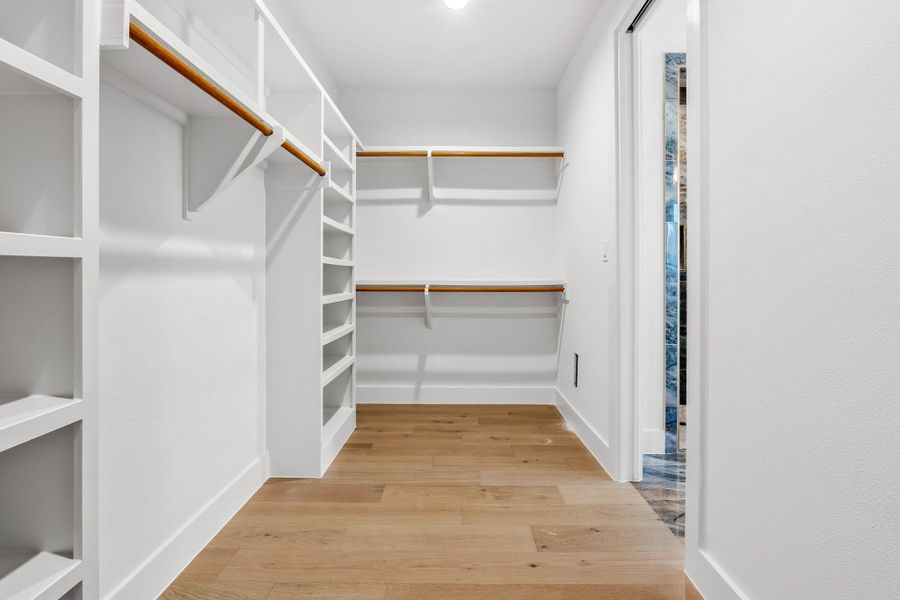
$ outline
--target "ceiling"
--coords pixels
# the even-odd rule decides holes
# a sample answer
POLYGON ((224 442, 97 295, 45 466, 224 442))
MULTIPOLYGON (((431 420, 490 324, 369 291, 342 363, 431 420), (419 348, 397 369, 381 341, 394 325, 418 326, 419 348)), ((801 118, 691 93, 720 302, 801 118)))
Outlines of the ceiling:
POLYGON ((458 11, 448 9, 441 0, 286 0, 309 39, 340 86, 405 87, 531 87, 556 86, 598 7, 598 0, 471 0, 468 8, 458 11))

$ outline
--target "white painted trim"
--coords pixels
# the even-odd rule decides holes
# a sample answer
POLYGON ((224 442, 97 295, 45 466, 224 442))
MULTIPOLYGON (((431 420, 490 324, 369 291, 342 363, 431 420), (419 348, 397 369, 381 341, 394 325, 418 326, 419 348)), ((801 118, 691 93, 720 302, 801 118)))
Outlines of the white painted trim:
POLYGON ((357 403, 362 404, 449 404, 554 405, 556 390, 553 386, 541 387, 480 387, 448 386, 444 387, 432 386, 373 386, 357 385, 357 403))
POLYGON ((614 451, 607 440, 598 432, 597 432, 558 388, 554 390, 555 404, 567 422, 569 426, 596 459, 611 476, 615 477, 615 471, 611 467, 615 465, 614 451))
POLYGON ((356 428, 357 419, 355 407, 350 410, 349 415, 341 422, 337 429, 331 437, 324 439, 322 454, 322 467, 321 465, 322 477, 327 472, 333 462, 356 428))
POLYGON ((614 425, 617 429, 616 461, 618 477, 624 482, 642 479, 642 466, 640 451, 640 409, 638 405, 636 376, 638 344, 635 336, 636 326, 636 274, 637 238, 635 229, 636 221, 636 156, 638 145, 636 141, 634 91, 634 62, 633 35, 626 32, 641 5, 635 2, 616 33, 616 91, 617 113, 616 131, 617 159, 617 251, 619 259, 616 263, 617 293, 615 300, 615 319, 609 330, 615 333, 616 346, 612 350, 614 373, 614 425))
POLYGON ((692 274, 688 279, 687 349, 688 353, 688 402, 687 465, 685 551, 685 571, 703 597, 718 600, 749 600, 706 548, 708 426, 709 286, 709 152, 708 129, 709 120, 707 22, 709 0, 687 0, 688 31, 688 55, 690 62, 688 92, 688 138, 690 197, 690 209, 688 213, 687 269, 692 274))
POLYGON ((0 232, 0 256, 56 257, 61 258, 82 258, 82 239, 75 237, 65 237, 6 232, 0 232))
POLYGON ((641 454, 661 454, 665 453, 665 431, 660 429, 644 429, 641 434, 641 454))
POLYGON ((713 558, 705 550, 698 550, 689 554, 686 548, 686 574, 703 597, 710 600, 750 600, 749 598, 713 558))
POLYGON ((4 65, 31 79, 58 91, 76 98, 84 97, 86 87, 83 79, 5 40, 0 37, 0 64, 4 65))
POLYGON ((103 600, 131 600, 137 598, 157 598, 172 582, 268 479, 268 455, 264 454, 255 459, 230 483, 171 536, 107 595, 103 600))

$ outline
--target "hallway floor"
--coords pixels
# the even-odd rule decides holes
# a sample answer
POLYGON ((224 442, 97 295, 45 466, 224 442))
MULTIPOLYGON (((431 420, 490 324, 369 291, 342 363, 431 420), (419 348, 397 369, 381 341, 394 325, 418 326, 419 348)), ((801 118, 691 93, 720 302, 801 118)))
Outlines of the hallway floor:
POLYGON ((161 597, 171 600, 700 600, 683 574, 683 548, 631 484, 615 484, 570 431, 554 406, 388 406, 360 405, 357 430, 323 480, 270 480, 161 597))
POLYGON ((683 541, 685 532, 685 504, 686 500, 685 479, 686 456, 685 452, 644 456, 644 480, 633 484, 643 497, 672 532, 683 541))

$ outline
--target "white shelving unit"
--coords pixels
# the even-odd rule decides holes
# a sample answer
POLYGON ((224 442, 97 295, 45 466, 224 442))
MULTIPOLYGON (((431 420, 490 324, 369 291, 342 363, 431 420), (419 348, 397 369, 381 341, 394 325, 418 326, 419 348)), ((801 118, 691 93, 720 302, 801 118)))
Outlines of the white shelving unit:
POLYGON ((88 599, 97 597, 97 420, 98 156, 98 3, 37 0, 31 3, 0 3, 0 269, 0 471, 0 598, 12 600, 88 599))
POLYGON ((175 18, 161 0, 104 1, 103 40, 104 80, 183 124, 187 141, 185 218, 201 218, 200 212, 251 167, 262 166, 266 169, 268 250, 266 279, 267 433, 272 476, 321 477, 355 427, 355 282, 356 152, 359 139, 263 0, 237 0, 225 11, 215 2, 185 0, 183 11, 175 18), (286 141, 326 170, 324 177, 282 147, 286 141), (161 59, 167 53, 175 57, 179 72, 161 59), (200 89, 197 79, 214 91, 200 89))
MULTIPOLYGON (((374 160, 388 160, 393 161, 397 159, 421 161, 427 172, 427 201, 431 206, 443 202, 475 202, 479 201, 521 203, 556 203, 559 198, 568 164, 565 148, 561 147, 527 146, 492 147, 484 146, 375 146, 366 148, 359 156, 370 162, 374 160), (447 178, 453 181, 464 169, 470 169, 473 162, 481 163, 481 168, 474 171, 483 175, 492 173, 487 162, 497 160, 527 162, 529 171, 535 171, 534 163, 545 163, 544 169, 551 184, 539 187, 513 188, 482 187, 464 188, 439 186, 437 165, 440 161, 446 164, 447 178)), ((360 201, 384 200, 380 190, 363 190, 359 196, 360 201)), ((389 193, 396 195, 396 191, 392 189, 389 193)), ((521 179, 521 172, 514 179, 521 179)))
POLYGON ((356 417, 356 268, 356 152, 358 139, 329 98, 325 105, 323 128, 325 155, 332 169, 332 181, 323 193, 322 234, 323 241, 322 264, 323 322, 322 347, 322 378, 323 469, 332 462, 355 427, 356 417))

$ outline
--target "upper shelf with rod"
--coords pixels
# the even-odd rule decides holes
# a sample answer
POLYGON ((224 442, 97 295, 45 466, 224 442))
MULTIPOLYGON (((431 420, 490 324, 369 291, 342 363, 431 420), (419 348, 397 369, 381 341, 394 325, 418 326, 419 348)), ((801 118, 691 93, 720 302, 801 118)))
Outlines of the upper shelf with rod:
MULTIPOLYGON (((425 159, 428 178, 428 201, 432 206, 442 199, 450 198, 468 200, 505 198, 528 201, 557 201, 562 187, 565 172, 569 165, 564 147, 500 147, 400 146, 370 147, 357 153, 357 159, 425 159), (497 193, 481 191, 440 189, 436 184, 435 159, 520 159, 552 161, 559 161, 556 170, 556 184, 553 189, 539 190, 510 190, 496 198, 497 193)), ((360 197, 365 197, 361 192, 360 197)))
POLYGON ((102 38, 104 42, 104 77, 110 84, 156 108, 187 127, 189 180, 185 212, 188 216, 219 195, 240 175, 265 160, 301 164, 324 180, 314 185, 327 187, 330 164, 324 160, 324 129, 330 125, 334 135, 355 140, 355 135, 326 92, 261 0, 246 0, 241 25, 252 29, 249 37, 255 37, 257 63, 246 76, 247 65, 226 69, 236 80, 227 76, 136 1, 124 3, 107 0, 102 38), (302 103, 297 101, 298 93, 306 97, 302 103), (128 49, 135 44, 144 49, 128 49))
POLYGON ((356 289, 359 293, 398 294, 423 294, 425 323, 427 329, 432 329, 434 324, 434 312, 432 306, 432 294, 559 294, 558 299, 564 304, 568 302, 567 285, 563 280, 537 281, 515 281, 503 280, 491 281, 479 280, 477 281, 358 281, 356 289))
POLYGON ((364 158, 404 158, 417 157, 426 158, 430 156, 437 158, 523 158, 546 159, 566 159, 565 149, 560 147, 432 147, 384 146, 382 147, 371 147, 366 150, 357 152, 357 157, 364 158))

